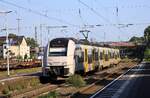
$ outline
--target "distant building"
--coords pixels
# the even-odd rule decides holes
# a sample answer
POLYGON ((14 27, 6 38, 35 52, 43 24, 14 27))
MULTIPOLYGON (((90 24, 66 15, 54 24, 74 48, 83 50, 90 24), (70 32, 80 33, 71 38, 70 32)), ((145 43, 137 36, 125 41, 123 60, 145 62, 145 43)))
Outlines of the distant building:
POLYGON ((120 49, 120 55, 122 58, 127 57, 125 56, 131 57, 131 54, 132 56, 135 50, 136 52, 136 47, 138 46, 134 43, 130 42, 113 42, 109 43, 110 48, 111 47, 118 48, 120 49))
MULTIPOLYGON (((9 47, 10 57, 14 57, 21 56, 23 58, 24 58, 26 54, 28 58, 29 56, 30 58, 30 47, 28 46, 24 36, 13 36, 8 38, 9 40, 9 47)), ((0 58, 4 58, 5 59, 7 55, 6 56, 7 52, 6 47, 7 49, 6 45, 7 47, 6 42, 6 36, 1 36, 0 39, 0 58)))
POLYGON ((130 42, 112 42, 108 44, 110 45, 108 46, 113 47, 126 47, 131 48, 136 46, 134 43, 130 42))
POLYGON ((99 42, 99 45, 109 47, 115 48, 119 48, 120 50, 120 56, 123 58, 127 56, 129 56, 133 55, 133 54, 137 47, 137 44, 130 42, 125 41, 123 42, 99 42))

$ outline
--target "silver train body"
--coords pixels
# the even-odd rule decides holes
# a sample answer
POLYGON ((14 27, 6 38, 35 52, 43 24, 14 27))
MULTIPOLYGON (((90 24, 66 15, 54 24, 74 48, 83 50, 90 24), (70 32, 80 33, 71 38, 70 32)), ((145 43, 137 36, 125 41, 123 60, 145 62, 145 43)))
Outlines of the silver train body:
POLYGON ((69 76, 74 74, 77 72, 88 73, 86 72, 92 71, 96 69, 101 69, 105 67, 109 67, 109 66, 118 64, 120 61, 120 56, 119 51, 120 50, 106 47, 101 47, 96 45, 84 44, 72 38, 58 38, 51 40, 46 47, 46 48, 44 52, 43 66, 42 70, 43 72, 43 76, 49 76, 53 75, 60 76, 69 76))

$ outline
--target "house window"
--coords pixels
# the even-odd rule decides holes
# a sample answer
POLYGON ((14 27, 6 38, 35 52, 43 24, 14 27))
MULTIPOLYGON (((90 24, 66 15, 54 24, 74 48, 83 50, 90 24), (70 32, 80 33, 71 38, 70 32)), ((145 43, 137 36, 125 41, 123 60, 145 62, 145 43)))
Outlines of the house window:
POLYGON ((4 50, 5 49, 8 47, 4 46, 4 50))

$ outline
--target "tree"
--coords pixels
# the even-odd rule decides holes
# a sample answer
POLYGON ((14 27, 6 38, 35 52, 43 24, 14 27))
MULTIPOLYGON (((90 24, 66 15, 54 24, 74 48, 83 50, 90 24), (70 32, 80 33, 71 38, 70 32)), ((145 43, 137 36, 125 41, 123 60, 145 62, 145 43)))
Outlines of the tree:
POLYGON ((28 59, 28 55, 26 53, 24 56, 24 59, 28 59))
POLYGON ((150 45, 150 26, 148 26, 144 31, 144 37, 147 44, 148 45, 150 45))
POLYGON ((40 46, 38 44, 34 39, 34 38, 27 37, 26 40, 28 45, 32 48, 34 48, 40 46))
POLYGON ((143 43, 144 41, 144 37, 139 37, 133 36, 129 41, 129 42, 138 43, 143 43))
POLYGON ((18 35, 11 33, 7 36, 12 37, 16 37, 18 35))
POLYGON ((146 61, 150 61, 150 49, 148 48, 146 48, 144 52, 144 58, 146 61))

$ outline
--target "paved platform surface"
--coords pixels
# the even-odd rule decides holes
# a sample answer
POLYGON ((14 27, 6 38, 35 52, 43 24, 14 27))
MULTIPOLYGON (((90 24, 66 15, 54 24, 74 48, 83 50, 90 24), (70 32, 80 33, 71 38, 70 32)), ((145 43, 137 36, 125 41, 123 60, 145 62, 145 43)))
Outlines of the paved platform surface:
POLYGON ((123 74, 119 77, 113 81, 101 90, 100 90, 92 96, 89 98, 150 98, 150 64, 146 63, 141 63, 143 64, 140 64, 136 66, 131 69, 130 69, 125 73, 123 74))

